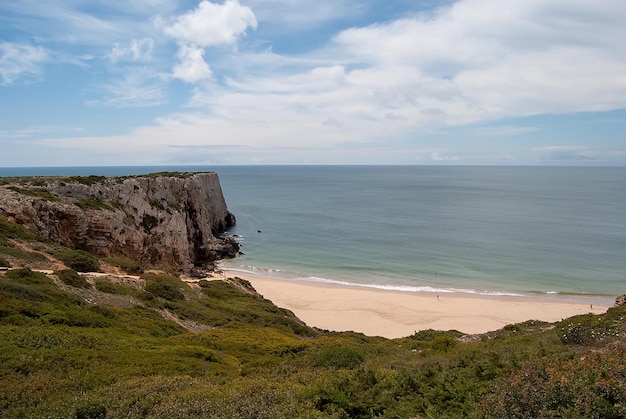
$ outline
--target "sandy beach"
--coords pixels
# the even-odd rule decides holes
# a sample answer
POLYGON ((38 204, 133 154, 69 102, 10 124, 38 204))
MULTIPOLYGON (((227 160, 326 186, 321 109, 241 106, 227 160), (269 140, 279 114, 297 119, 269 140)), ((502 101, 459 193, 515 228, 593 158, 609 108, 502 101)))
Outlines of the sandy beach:
POLYGON ((593 313, 597 314, 605 312, 609 307, 608 302, 591 297, 589 301, 548 297, 481 296, 453 294, 439 294, 392 291, 272 278, 233 271, 223 270, 224 277, 238 277, 248 280, 258 292, 278 306, 289 310, 310 326, 335 331, 356 331, 371 336, 382 336, 388 338, 404 337, 425 329, 448 330, 454 329, 469 334, 482 333, 499 329, 507 325, 529 320, 556 321, 578 314, 593 313))

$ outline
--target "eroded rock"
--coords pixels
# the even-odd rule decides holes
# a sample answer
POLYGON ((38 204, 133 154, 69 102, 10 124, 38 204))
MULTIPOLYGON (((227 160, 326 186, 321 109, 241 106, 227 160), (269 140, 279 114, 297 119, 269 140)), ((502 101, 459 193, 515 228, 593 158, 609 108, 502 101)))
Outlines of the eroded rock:
POLYGON ((144 267, 172 268, 186 273, 198 266, 206 266, 219 259, 237 256, 239 244, 230 237, 221 237, 222 233, 236 223, 235 216, 228 211, 217 173, 169 174, 119 178, 39 178, 34 182, 0 186, 0 214, 59 244, 88 251, 101 257, 122 256, 138 261, 144 267))

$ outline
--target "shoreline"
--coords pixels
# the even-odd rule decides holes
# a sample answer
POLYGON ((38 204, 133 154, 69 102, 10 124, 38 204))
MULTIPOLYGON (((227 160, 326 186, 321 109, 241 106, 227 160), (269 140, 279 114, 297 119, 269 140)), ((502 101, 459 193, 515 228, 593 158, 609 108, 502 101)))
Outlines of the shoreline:
POLYGON ((378 289, 340 284, 299 281, 239 271, 221 267, 214 279, 238 277, 249 281, 259 294, 273 302, 277 306, 291 311, 309 326, 332 331, 352 331, 371 336, 381 336, 387 338, 397 338, 409 336, 417 331, 426 329, 445 330, 456 330, 468 334, 477 334, 497 330, 507 325, 532 320, 555 322, 575 315, 591 313, 596 314, 604 313, 613 304, 604 303, 605 299, 597 296, 523 296, 483 295, 452 293, 441 294, 378 289))

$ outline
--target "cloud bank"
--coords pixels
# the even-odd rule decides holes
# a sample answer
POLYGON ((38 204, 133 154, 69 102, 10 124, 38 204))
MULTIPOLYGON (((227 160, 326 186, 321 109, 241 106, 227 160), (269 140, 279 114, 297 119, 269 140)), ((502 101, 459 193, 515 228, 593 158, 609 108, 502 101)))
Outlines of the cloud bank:
MULTIPOLYGON (((141 153, 155 163, 196 158, 196 163, 213 161, 216 150, 240 150, 241 162, 320 162, 336 160, 334 153, 341 153, 347 162, 481 162, 613 159, 622 155, 614 134, 570 141, 571 133, 561 138, 548 137, 533 118, 596 114, 626 109, 626 2, 614 0, 587 1, 583 0, 461 0, 434 7, 398 9, 385 20, 376 20, 377 2, 336 1, 230 0, 221 3, 204 0, 192 7, 173 1, 149 2, 122 19, 130 23, 115 27, 113 12, 90 16, 97 24, 82 40, 94 60, 76 59, 84 68, 106 63, 108 79, 98 85, 104 96, 89 101, 89 106, 159 106, 152 123, 132 127, 114 135, 103 136, 86 128, 84 137, 43 138, 45 146, 112 154, 141 153), (182 105, 169 108, 173 87, 182 105), (95 34, 108 35, 94 42, 95 34)), ((51 59, 47 44, 0 43, 0 79, 5 86, 30 78, 45 77, 44 67, 51 59)), ((70 20, 68 37, 78 36, 76 17, 81 16, 70 2, 61 2, 51 20, 70 20)))

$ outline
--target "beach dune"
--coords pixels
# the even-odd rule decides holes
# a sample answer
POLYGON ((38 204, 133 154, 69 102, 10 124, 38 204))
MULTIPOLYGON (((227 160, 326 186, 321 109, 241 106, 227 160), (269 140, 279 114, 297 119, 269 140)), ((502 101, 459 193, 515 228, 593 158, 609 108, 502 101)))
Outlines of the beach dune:
POLYGON ((595 299, 543 297, 489 296, 450 294, 439 294, 392 291, 272 278, 233 271, 223 270, 224 277, 238 277, 248 280, 259 293, 281 308, 289 309, 309 326, 334 331, 355 331, 371 336, 380 336, 388 338, 397 338, 411 335, 417 331, 428 329, 443 330, 456 330, 469 334, 483 333, 499 329, 507 325, 530 320, 538 320, 552 322, 576 315, 590 313, 601 314, 609 308, 608 302, 595 299))

